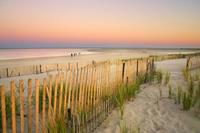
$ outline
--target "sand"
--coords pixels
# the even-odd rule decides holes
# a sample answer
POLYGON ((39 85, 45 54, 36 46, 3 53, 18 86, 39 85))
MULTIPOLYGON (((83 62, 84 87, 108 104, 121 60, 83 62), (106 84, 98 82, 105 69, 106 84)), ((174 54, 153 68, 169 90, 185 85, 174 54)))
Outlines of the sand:
MULTIPOLYGON (((159 98, 159 86, 155 84, 145 84, 141 86, 141 91, 132 102, 127 102, 125 105, 125 120, 128 126, 136 130, 139 128, 142 133, 153 133, 157 132, 164 133, 200 133, 200 119, 196 118, 192 111, 186 112, 181 110, 181 107, 175 104, 173 99, 168 99, 168 88, 164 85, 162 86, 163 92, 162 98, 159 98)), ((68 56, 52 57, 38 58, 26 59, 4 60, 0 60, 0 69, 6 67, 10 67, 23 66, 35 64, 44 64, 59 63, 76 62, 83 63, 87 64, 92 62, 92 60, 99 61, 111 60, 129 58, 146 57, 153 54, 158 54, 190 52, 192 51, 178 51, 148 50, 144 49, 136 50, 126 50, 128 49, 120 50, 113 50, 111 49, 107 50, 103 49, 101 50, 92 50, 92 54, 79 55, 73 58, 68 56)), ((170 83, 174 87, 179 85, 184 87, 186 84, 183 78, 181 71, 185 67, 186 59, 179 59, 177 60, 172 60, 164 61, 156 63, 156 67, 159 69, 166 70, 171 72, 171 78, 170 83)), ((115 108, 101 126, 96 129, 95 133, 103 133, 101 132, 110 133, 119 133, 119 115, 117 110, 115 108)), ((3 81, 5 85, 9 85, 9 81, 12 80, 19 81, 19 79, 24 79, 25 82, 29 78, 33 79, 37 78, 42 79, 48 76, 48 73, 42 73, 44 74, 33 75, 29 75, 17 77, 6 78, 0 79, 0 85, 3 81)), ((26 83, 25 86, 26 89, 26 83)))
MULTIPOLYGON (((138 58, 142 57, 146 57, 150 55, 154 55, 171 54, 185 53, 198 52, 196 49, 196 51, 192 50, 171 50, 151 49, 78 49, 76 50, 72 49, 71 52, 80 52, 81 54, 74 57, 68 56, 70 55, 62 56, 44 57, 36 58, 16 59, 1 59, 0 62, 0 70, 1 68, 14 67, 23 66, 41 64, 61 64, 71 62, 77 62, 80 64, 82 63, 87 64, 92 62, 93 60, 98 62, 99 61, 112 60, 121 59, 138 58)), ((69 49, 67 53, 71 53, 69 51, 69 49)))
MULTIPOLYGON (((162 90, 162 97, 160 97, 159 88, 158 84, 145 84, 141 86, 141 90, 134 100, 125 104, 125 111, 124 118, 127 126, 133 130, 137 130, 139 129, 141 133, 200 133, 200 118, 196 117, 192 110, 187 112, 182 110, 180 106, 174 103, 174 100, 168 98, 168 88, 164 85, 161 86, 162 90)), ((156 68, 171 72, 171 76, 170 83, 173 87, 180 86, 185 87, 185 82, 182 75, 181 70, 184 68, 186 60, 184 59, 173 60, 163 61, 156 64, 156 68)), ((95 133, 119 133, 120 129, 119 128, 119 114, 116 108, 111 113, 101 126, 96 129, 95 133)))

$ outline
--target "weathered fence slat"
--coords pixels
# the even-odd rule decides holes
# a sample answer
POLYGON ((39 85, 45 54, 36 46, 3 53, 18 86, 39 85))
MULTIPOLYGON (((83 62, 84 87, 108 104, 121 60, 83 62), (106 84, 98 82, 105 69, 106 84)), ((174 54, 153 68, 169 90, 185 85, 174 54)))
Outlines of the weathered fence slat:
POLYGON ((56 114, 57 102, 57 96, 58 82, 58 76, 56 75, 55 85, 54 92, 54 101, 53 108, 54 118, 56 114))
POLYGON ((49 93, 47 93, 48 97, 48 103, 49 101, 48 108, 48 117, 50 117, 52 113, 51 110, 52 112, 52 77, 50 77, 49 83, 49 87, 47 92, 49 93))
POLYGON ((11 94, 11 108, 12 122, 12 133, 16 133, 16 118, 15 103, 15 85, 14 81, 12 81, 10 82, 11 92, 10 90, 11 94))
POLYGON ((39 87, 40 84, 38 79, 36 79, 35 82, 35 132, 38 133, 39 131, 39 97, 40 85, 39 87))
POLYGON ((32 87, 32 81, 30 78, 28 81, 28 91, 27 89, 28 95, 28 133, 31 133, 32 131, 32 104, 31 106, 32 102, 32 89, 31 91, 32 87))
POLYGON ((6 122, 6 112, 5 99, 5 92, 3 83, 0 87, 1 95, 1 104, 2 118, 2 133, 6 133, 6 125, 7 127, 6 122))
POLYGON ((42 133, 45 133, 45 121, 46 107, 46 86, 47 88, 46 83, 46 79, 44 79, 43 82, 43 90, 41 91, 43 91, 42 95, 43 93, 42 102, 42 133))
POLYGON ((24 133, 24 93, 23 80, 20 80, 19 84, 20 98, 20 129, 21 133, 24 133))
POLYGON ((69 74, 68 73, 70 69, 70 64, 68 64, 68 67, 66 69, 66 75, 65 86, 64 90, 65 88, 64 95, 64 106, 63 104, 64 108, 64 118, 66 115, 67 110, 66 112, 67 109, 67 94, 69 86, 69 74))
POLYGON ((59 107, 58 114, 60 118, 62 106, 63 90, 63 79, 64 75, 62 73, 61 75, 60 86, 59 90, 60 88, 60 92, 59 95, 60 93, 59 98, 59 107))

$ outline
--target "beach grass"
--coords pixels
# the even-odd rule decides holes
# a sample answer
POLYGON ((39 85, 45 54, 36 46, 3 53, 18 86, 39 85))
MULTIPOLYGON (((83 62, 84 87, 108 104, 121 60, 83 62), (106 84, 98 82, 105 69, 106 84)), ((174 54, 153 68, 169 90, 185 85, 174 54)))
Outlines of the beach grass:
POLYGON ((171 72, 166 72, 165 75, 164 84, 167 85, 169 83, 171 74, 169 73, 171 72))

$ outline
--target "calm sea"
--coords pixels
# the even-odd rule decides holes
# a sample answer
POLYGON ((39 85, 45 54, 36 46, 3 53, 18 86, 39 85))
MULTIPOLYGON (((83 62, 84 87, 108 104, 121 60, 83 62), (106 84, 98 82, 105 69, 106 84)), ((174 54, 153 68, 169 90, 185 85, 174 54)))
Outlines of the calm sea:
POLYGON ((15 59, 32 58, 43 57, 47 57, 64 56, 68 56, 72 53, 89 54, 92 52, 89 52, 85 49, 0 49, 0 60, 15 59))

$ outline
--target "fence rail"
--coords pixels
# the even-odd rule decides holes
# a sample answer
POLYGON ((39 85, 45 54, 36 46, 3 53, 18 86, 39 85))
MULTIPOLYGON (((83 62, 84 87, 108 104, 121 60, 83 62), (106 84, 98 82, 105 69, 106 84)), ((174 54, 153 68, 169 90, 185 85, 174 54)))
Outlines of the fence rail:
POLYGON ((121 60, 95 63, 79 68, 78 63, 65 65, 65 71, 61 71, 60 75, 50 76, 49 78, 45 78, 41 81, 37 79, 35 80, 29 79, 27 83, 22 80, 19 81, 19 85, 15 85, 14 81, 10 81, 10 91, 5 93, 5 84, 0 85, 1 95, 1 130, 3 133, 10 132, 14 133, 19 132, 23 133, 26 132, 30 133, 33 132, 40 132, 44 133, 49 131, 49 126, 58 118, 66 118, 67 131, 76 132, 91 132, 104 120, 113 106, 108 97, 112 96, 122 84, 128 85, 134 82, 139 75, 145 75, 153 70, 153 60, 149 58, 143 58, 139 59, 121 60), (24 88, 25 84, 27 84, 28 88, 24 88))
MULTIPOLYGON (((66 64, 40 64, 36 65, 31 65, 25 66, 13 67, 1 68, 0 71, 0 78, 6 78, 19 76, 28 75, 37 74, 46 73, 54 71, 66 71, 67 69, 66 64)), ((197 53, 185 54, 175 54, 157 55, 152 55, 148 57, 151 58, 152 58, 157 61, 165 60, 170 59, 185 58, 187 57, 200 56, 200 53, 199 53, 195 52, 197 53)), ((80 63, 79 66, 80 68, 81 66, 86 65, 82 63, 80 67, 80 63)), ((135 59, 130 59, 133 60, 135 59)))

